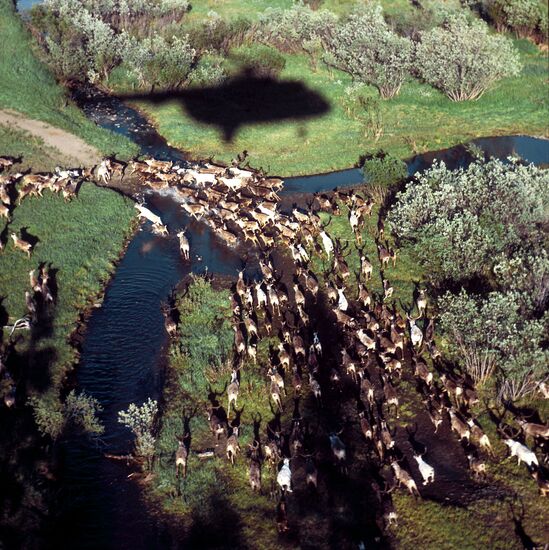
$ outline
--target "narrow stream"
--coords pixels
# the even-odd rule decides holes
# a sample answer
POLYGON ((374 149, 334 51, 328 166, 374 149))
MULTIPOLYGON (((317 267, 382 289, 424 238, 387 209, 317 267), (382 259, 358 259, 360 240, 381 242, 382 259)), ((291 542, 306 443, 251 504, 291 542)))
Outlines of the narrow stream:
MULTIPOLYGON (((146 200, 149 207, 160 214, 173 235, 183 226, 189 226, 192 261, 186 264, 181 261, 177 239, 155 237, 145 225, 131 241, 106 292, 102 307, 94 311, 89 321, 77 376, 78 388, 97 398, 104 408, 101 417, 106 429, 99 443, 80 436, 67 439, 63 448, 62 481, 55 524, 51 533, 51 546, 57 548, 99 549, 108 548, 165 548, 170 546, 169 535, 160 531, 141 505, 137 485, 126 479, 130 472, 124 463, 104 458, 104 453, 125 454, 130 450, 131 440, 130 433, 117 422, 117 413, 133 402, 141 403, 148 397, 156 398, 160 392, 159 359, 167 341, 160 306, 177 283, 189 272, 205 272, 233 276, 242 265, 239 257, 220 243, 204 225, 190 222, 170 195, 148 194, 146 200)), ((99 102, 80 96, 79 101, 88 116, 101 126, 130 137, 140 145, 143 154, 184 163, 185 155, 169 145, 139 113, 115 99, 99 102)), ((476 140, 475 144, 492 156, 504 157, 514 153, 534 163, 549 163, 549 141, 519 136, 476 140)), ((362 183, 362 174, 357 168, 328 174, 286 179, 284 195, 306 194, 362 183)), ((425 168, 435 159, 444 160, 451 168, 465 164, 472 159, 463 145, 446 150, 415 157, 408 162, 410 174, 425 168)))

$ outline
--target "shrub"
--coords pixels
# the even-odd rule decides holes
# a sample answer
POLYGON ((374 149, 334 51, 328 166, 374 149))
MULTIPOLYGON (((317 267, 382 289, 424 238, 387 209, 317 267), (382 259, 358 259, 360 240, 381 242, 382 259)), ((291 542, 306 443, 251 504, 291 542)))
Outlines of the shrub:
POLYGON ((201 21, 184 29, 188 34, 190 43, 199 51, 204 52, 210 52, 214 51, 226 54, 232 48, 242 46, 251 27, 251 23, 247 18, 241 17, 228 21, 224 20, 219 17, 211 17, 205 22, 201 21))
MULTIPOLYGON (((100 20, 117 31, 127 31, 134 35, 148 35, 170 23, 179 22, 190 8, 190 3, 186 0, 77 0, 78 8, 87 12, 93 17, 100 20)), ((46 0, 45 7, 50 10, 58 12, 67 9, 70 5, 74 9, 74 0, 46 0)))
POLYGON ((404 180, 408 174, 406 163, 399 159, 381 151, 374 155, 366 158, 363 167, 364 180, 368 185, 368 192, 378 205, 384 206, 393 192, 396 184, 404 180))
POLYGON ((497 29, 501 31, 507 28, 515 32, 518 37, 524 38, 533 36, 538 33, 542 33, 546 32, 547 9, 547 4, 538 0, 485 0, 483 7, 485 11, 494 23, 497 29))
POLYGON ((496 159, 485 163, 477 160, 466 169, 451 171, 442 163, 434 164, 432 168, 417 176, 415 181, 407 185, 405 190, 397 195, 397 201, 388 216, 388 222, 394 235, 412 245, 420 259, 428 269, 433 280, 439 283, 448 278, 458 281, 477 276, 492 278, 494 263, 500 255, 511 256, 517 249, 523 249, 529 254, 536 254, 543 246, 544 233, 542 229, 549 203, 549 172, 531 165, 525 166, 515 162, 505 163, 496 159))
POLYGON ((183 85, 189 77, 196 59, 196 52, 191 46, 187 37, 173 37, 166 39, 159 34, 141 41, 132 40, 125 49, 124 56, 124 63, 135 75, 142 86, 149 86, 153 89, 157 87, 165 89, 174 89, 183 85))
POLYGON ((103 434, 104 428, 97 417, 97 413, 102 410, 100 403, 94 398, 84 393, 78 394, 73 390, 68 395, 64 404, 64 415, 67 420, 80 427, 86 432, 92 434, 103 434))
POLYGON ((120 411, 118 415, 119 422, 131 430, 135 437, 135 452, 136 456, 145 460, 149 469, 154 455, 155 438, 152 434, 153 428, 158 412, 158 403, 150 398, 140 406, 131 403, 126 411, 120 411))
POLYGON ((101 79, 106 80, 111 70, 120 63, 122 53, 125 49, 127 41, 126 33, 117 33, 106 23, 91 13, 75 0, 51 0, 47 5, 53 16, 47 19, 45 43, 51 66, 58 77, 79 80, 87 79, 93 83, 101 79))
POLYGON ((254 34, 257 39, 271 44, 285 51, 294 52, 302 50, 305 43, 318 38, 325 41, 331 35, 337 22, 337 15, 327 10, 314 11, 308 6, 298 3, 288 9, 272 8, 268 9, 260 16, 258 25, 254 30, 254 34))
POLYGON ((233 50, 232 55, 237 64, 249 70, 257 77, 266 77, 275 78, 281 73, 285 66, 286 62, 284 56, 275 49, 265 45, 255 44, 250 46, 246 46, 233 50))
POLYGON ((408 174, 406 163, 400 159, 384 152, 380 150, 377 154, 366 159, 363 165, 364 181, 372 185, 380 185, 388 187, 405 179, 408 174))
POLYGON ((77 395, 73 389, 68 395, 64 403, 59 401, 37 396, 33 396, 29 398, 29 404, 32 408, 35 421, 40 432, 43 436, 47 436, 54 440, 58 438, 69 424, 79 427, 87 433, 92 434, 101 434, 104 430, 96 415, 102 409, 98 401, 92 397, 82 393, 77 395))
POLYGON ((387 99, 397 95, 411 67, 412 61, 412 44, 409 39, 396 35, 388 26, 383 17, 381 6, 367 6, 363 12, 353 14, 342 24, 336 27, 332 36, 326 39, 327 51, 326 62, 348 73, 357 81, 375 86, 378 90, 382 98, 387 99))
POLYGON ((477 20, 468 22, 463 16, 451 16, 443 26, 421 33, 421 40, 416 49, 415 66, 417 72, 423 80, 441 90, 453 101, 475 100, 480 98, 495 82, 505 77, 519 75, 521 68, 519 57, 510 40, 502 36, 490 36, 487 24, 477 20))
POLYGON ((442 329, 449 338, 449 350, 454 357, 472 377, 476 383, 483 383, 495 373, 498 391, 498 397, 502 400, 514 401, 528 395, 534 391, 537 382, 543 380, 549 360, 549 351, 541 349, 544 333, 543 321, 529 320, 521 313, 520 301, 515 293, 492 292, 485 298, 469 295, 463 290, 457 295, 447 293, 438 301, 441 308, 440 320, 442 329))
POLYGON ((227 77, 227 76, 224 66, 224 60, 221 56, 205 55, 199 59, 195 67, 190 74, 190 81, 193 85, 204 86, 216 86, 222 83, 227 77))

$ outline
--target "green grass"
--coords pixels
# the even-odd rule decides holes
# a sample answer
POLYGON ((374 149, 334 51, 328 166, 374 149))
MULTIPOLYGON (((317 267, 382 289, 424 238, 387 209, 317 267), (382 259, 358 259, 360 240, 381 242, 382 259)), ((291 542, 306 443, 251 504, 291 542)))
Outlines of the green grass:
POLYGON ((59 395, 67 375, 76 360, 76 350, 68 344, 68 337, 75 328, 78 315, 95 300, 113 269, 113 263, 117 258, 129 233, 134 213, 131 202, 110 190, 98 188, 90 183, 84 183, 77 198, 67 204, 61 196, 46 193, 43 198, 27 198, 14 210, 13 219, 6 231, 19 234, 22 227, 39 240, 29 260, 25 254, 13 248, 11 238, 0 256, 0 295, 4 297, 2 304, 12 322, 26 313, 24 293, 29 289, 29 270, 37 268, 41 262, 46 262, 58 271, 56 276, 59 292, 54 310, 51 334, 39 340, 31 351, 29 339, 26 335, 15 350, 22 354, 33 353, 37 368, 41 369, 40 383, 35 384, 30 380, 22 380, 27 386, 27 396, 38 396, 46 410, 58 411, 59 395), (41 351, 45 354, 48 349, 54 354, 51 364, 41 364, 41 351))
MULTIPOLYGON (((196 157, 208 157, 212 155, 218 160, 229 161, 238 151, 249 150, 251 164, 269 169, 270 173, 285 176, 322 172, 349 167, 357 162, 361 154, 375 151, 381 148, 401 158, 406 158, 415 153, 440 149, 483 136, 518 134, 549 135, 545 121, 548 113, 548 101, 545 93, 547 78, 547 56, 527 41, 516 41, 525 68, 519 77, 504 79, 478 101, 456 103, 429 86, 412 79, 405 83, 399 96, 392 100, 381 102, 381 114, 384 133, 378 140, 366 136, 360 122, 348 116, 343 107, 345 88, 352 84, 351 78, 342 72, 329 70, 321 64, 317 72, 312 72, 306 55, 286 55, 286 65, 280 79, 300 80, 312 90, 319 93, 329 102, 331 109, 328 113, 315 119, 277 122, 243 126, 230 144, 224 142, 219 129, 195 122, 178 102, 155 104, 141 101, 136 104, 153 120, 161 134, 172 144, 189 152, 196 157)), ((368 92, 374 97, 378 94, 372 89, 368 92)))
POLYGON ((123 157, 129 157, 137 153, 137 147, 128 139, 100 128, 86 118, 76 106, 68 102, 66 92, 56 81, 48 69, 36 58, 37 47, 23 25, 10 0, 0 0, 0 109, 13 109, 35 119, 41 120, 73 133, 79 136, 105 154, 116 153, 123 157))

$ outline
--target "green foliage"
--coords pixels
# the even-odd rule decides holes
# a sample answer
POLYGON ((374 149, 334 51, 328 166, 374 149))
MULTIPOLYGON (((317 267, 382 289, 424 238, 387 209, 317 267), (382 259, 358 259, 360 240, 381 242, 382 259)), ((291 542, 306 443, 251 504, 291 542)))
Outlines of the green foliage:
POLYGON ((380 151, 377 154, 366 159, 363 165, 364 180, 371 185, 379 185, 387 187, 400 182, 406 178, 408 174, 406 163, 398 158, 380 151))
POLYGON ((243 16, 240 16, 234 19, 228 20, 217 17, 212 17, 204 21, 200 21, 184 28, 185 32, 188 33, 190 43, 200 52, 206 54, 213 51, 225 54, 229 52, 231 48, 241 46, 245 40, 252 25, 249 19, 243 16))
POLYGON ((352 75, 355 80, 375 86, 383 99, 391 98, 398 94, 401 87, 411 68, 412 58, 412 43, 406 38, 396 35, 389 27, 384 19, 381 7, 367 5, 364 9, 351 15, 344 23, 336 27, 332 36, 326 39, 327 51, 325 58, 326 62, 352 75))
POLYGON ((245 68, 258 77, 266 77, 275 78, 281 73, 285 66, 286 62, 285 57, 275 49, 266 45, 256 44, 248 46, 243 46, 232 51, 231 54, 232 59, 241 67, 245 68))
POLYGON ((481 7, 483 8, 499 30, 509 29, 516 33, 519 37, 524 38, 534 36, 538 33, 546 36, 547 30, 546 26, 548 8, 547 3, 539 0, 484 0, 481 7))
MULTIPOLYGON (((2 77, 0 89, 0 108, 16 110, 32 118, 44 121, 78 135, 104 153, 109 154, 115 152, 122 156, 130 157, 136 153, 137 147, 128 139, 100 128, 86 118, 68 99, 65 92, 56 82, 49 70, 35 58, 32 39, 24 29, 12 2, 8 0, 0 0, 0 73, 2 77)), ((78 57, 77 52, 72 51, 69 56, 78 57)))
POLYGON ((76 425, 82 428, 85 432, 93 434, 103 434, 104 428, 97 417, 97 413, 101 411, 102 407, 98 400, 88 395, 84 392, 77 394, 73 389, 67 396, 64 405, 64 415, 67 422, 71 422, 76 425))
POLYGON ((543 322, 538 320, 528 320, 521 309, 518 297, 515 293, 492 292, 484 298, 468 295, 463 289, 457 296, 447 292, 439 301, 441 311, 440 320, 443 331, 450 337, 450 350, 454 357, 476 381, 482 383, 495 372, 499 391, 498 397, 503 400, 515 401, 534 392, 537 382, 544 380, 549 359, 549 351, 542 349, 545 328, 543 322))
POLYGON ((181 379, 184 389, 192 394, 204 392, 209 383, 207 376, 211 368, 219 369, 229 356, 232 348, 233 336, 228 314, 229 308, 227 295, 223 293, 217 293, 211 287, 210 283, 201 278, 197 278, 188 288, 187 293, 178 299, 177 305, 182 321, 180 328, 180 341, 179 350, 190 366, 188 370, 180 372, 181 379))
POLYGON ((544 378, 549 355, 542 347, 546 334, 548 317, 540 318, 547 306, 549 270, 549 261, 544 247, 545 237, 543 226, 549 202, 549 171, 513 162, 506 163, 496 160, 485 162, 477 159, 466 169, 448 171, 442 163, 421 174, 400 194, 388 217, 390 228, 407 244, 411 244, 432 280, 441 287, 447 278, 461 284, 468 278, 481 277, 484 297, 462 291, 456 295, 447 292, 439 301, 441 326, 448 339, 448 350, 455 360, 480 384, 495 375, 499 399, 515 401, 532 393, 536 383, 544 378))
POLYGON ((319 39, 323 41, 331 35, 337 22, 337 16, 328 10, 313 11, 310 7, 300 3, 296 3, 288 9, 274 8, 267 9, 259 18, 259 23, 254 32, 255 38, 272 44, 285 51, 294 52, 310 49, 311 42, 319 39))
POLYGON ((158 34, 140 41, 129 40, 123 56, 124 63, 137 78, 142 86, 158 87, 165 89, 174 89, 183 85, 188 79, 196 59, 196 52, 191 46, 187 38, 174 36, 169 39, 164 38, 158 34))
POLYGON ((126 411, 119 411, 118 418, 119 422, 131 430, 135 437, 135 455, 140 458, 145 459, 148 466, 150 467, 152 458, 154 454, 156 438, 153 435, 153 429, 158 412, 158 402, 149 398, 141 406, 131 403, 126 411))
POLYGON ((449 278, 457 281, 476 276, 490 276, 497 258, 500 253, 512 254, 515 249, 522 247, 526 250, 539 250, 543 241, 542 225, 549 202, 549 172, 531 165, 525 166, 515 162, 506 164, 496 159, 485 163, 477 160, 466 169, 450 171, 441 163, 418 175, 417 180, 407 186, 405 190, 397 195, 397 202, 389 214, 388 221, 397 236, 413 245, 420 259, 436 283, 449 278))
POLYGON ((479 98, 496 82, 506 77, 519 75, 521 68, 519 57, 510 40, 505 37, 490 35, 486 24, 478 20, 468 21, 464 16, 451 16, 443 26, 422 33, 420 43, 416 46, 415 67, 417 72, 423 80, 438 88, 454 101, 475 100, 479 98))

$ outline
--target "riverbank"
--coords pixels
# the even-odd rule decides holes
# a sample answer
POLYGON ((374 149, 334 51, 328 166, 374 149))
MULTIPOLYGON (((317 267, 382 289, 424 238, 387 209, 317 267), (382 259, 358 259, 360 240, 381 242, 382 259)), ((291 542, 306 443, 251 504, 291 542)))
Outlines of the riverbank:
MULTIPOLYGON (((84 183, 77 197, 67 204, 61 196, 45 193, 43 197, 25 199, 14 211, 12 220, 2 233, 25 231, 39 240, 30 258, 12 247, 11 239, 3 251, 0 260, 1 311, 3 324, 11 324, 26 313, 25 292, 29 290, 29 272, 48 265, 55 301, 33 331, 20 331, 14 335, 6 366, 16 388, 15 403, 12 408, 1 407, 0 412, 3 426, 0 463, 6 476, 9 471, 10 482, 3 495, 9 500, 20 494, 11 509, 5 508, 0 523, 0 536, 7 542, 23 545, 43 538, 43 523, 49 512, 55 477, 51 439, 59 436, 67 421, 63 412, 64 397, 69 389, 67 380, 78 360, 78 351, 74 345, 74 332, 84 320, 82 315, 99 300, 132 230, 135 217, 132 203, 111 190, 101 189, 90 183, 84 183)), ((7 349, 9 330, 3 329, 3 350, 7 349)), ((9 388, 2 384, 2 398, 9 388)))
MULTIPOLYGON (((38 120, 75 135, 105 155, 115 153, 123 157, 129 158, 137 152, 136 146, 128 139, 98 127, 86 118, 83 114, 70 100, 65 89, 57 83, 50 71, 38 58, 38 48, 22 22, 12 0, 0 0, 0 73, 2 77, 0 84, 0 109, 9 109, 18 112, 31 119, 38 120)), ((0 150, 4 151, 4 143, 0 140, 0 150)))

